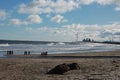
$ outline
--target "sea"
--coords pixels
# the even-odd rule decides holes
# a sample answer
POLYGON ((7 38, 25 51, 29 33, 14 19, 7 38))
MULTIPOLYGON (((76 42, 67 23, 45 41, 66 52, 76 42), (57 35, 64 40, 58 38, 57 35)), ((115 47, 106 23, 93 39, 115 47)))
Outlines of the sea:
POLYGON ((82 42, 75 44, 70 44, 61 42, 55 43, 51 42, 53 43, 43 44, 0 44, 0 57, 5 57, 7 56, 3 56, 7 54, 7 51, 11 50, 14 51, 14 54, 24 54, 24 51, 30 51, 31 54, 41 54, 41 52, 43 52, 47 51, 49 55, 50 54, 55 54, 70 53, 83 53, 94 52, 109 51, 119 50, 120 49, 120 45, 115 44, 111 44, 95 43, 88 43, 82 42))

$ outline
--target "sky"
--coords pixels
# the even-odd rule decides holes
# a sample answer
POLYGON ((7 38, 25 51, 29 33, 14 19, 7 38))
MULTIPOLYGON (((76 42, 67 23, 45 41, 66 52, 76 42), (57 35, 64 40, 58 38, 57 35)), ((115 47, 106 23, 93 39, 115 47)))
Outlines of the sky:
POLYGON ((0 0, 0 39, 15 40, 24 40, 43 41, 76 41, 76 35, 78 32, 78 40, 80 41, 84 39, 85 38, 90 38, 94 40, 101 41, 112 40, 116 41, 120 41, 120 0, 0 0))

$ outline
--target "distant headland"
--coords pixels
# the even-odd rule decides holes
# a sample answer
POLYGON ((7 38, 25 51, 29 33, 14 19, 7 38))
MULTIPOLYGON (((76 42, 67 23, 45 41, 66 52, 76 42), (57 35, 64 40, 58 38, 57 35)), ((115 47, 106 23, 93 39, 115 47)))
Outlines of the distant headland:
POLYGON ((89 42, 96 43, 100 43, 113 44, 120 44, 120 42, 110 41, 101 41, 103 42, 92 40, 94 39, 86 38, 81 41, 83 42, 89 42))
POLYGON ((5 43, 10 44, 47 44, 53 42, 54 43, 58 43, 54 41, 35 41, 23 40, 0 40, 0 44, 7 44, 5 43))

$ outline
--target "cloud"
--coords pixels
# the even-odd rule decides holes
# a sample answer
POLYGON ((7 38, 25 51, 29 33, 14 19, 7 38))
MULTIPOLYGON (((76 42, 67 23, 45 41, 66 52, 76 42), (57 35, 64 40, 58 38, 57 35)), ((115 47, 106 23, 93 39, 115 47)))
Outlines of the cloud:
POLYGON ((17 19, 11 19, 9 23, 15 25, 24 25, 33 24, 37 24, 42 23, 42 18, 38 15, 30 15, 26 18, 28 19, 22 20, 24 21, 17 19))
POLYGON ((81 40, 87 37, 90 38, 94 39, 95 40, 102 40, 106 41, 104 40, 110 40, 108 39, 112 37, 110 36, 119 37, 120 37, 120 23, 111 23, 113 24, 101 25, 96 25, 98 24, 91 25, 79 24, 75 24, 65 25, 58 28, 52 27, 45 27, 33 28, 27 29, 28 31, 34 34, 35 32, 36 34, 43 33, 41 34, 45 33, 51 35, 57 35, 58 38, 60 35, 61 39, 60 40, 64 39, 63 38, 68 41, 70 40, 74 41, 72 40, 76 40, 76 38, 75 34, 78 33, 79 35, 79 40, 81 40))
MULTIPOLYGON (((115 9, 116 11, 120 11, 120 0, 79 0, 80 4, 86 5, 89 5, 93 3, 96 3, 104 6, 105 5, 115 5, 115 9)), ((80 5, 80 6, 81 6, 82 5, 80 5)))
POLYGON ((96 0, 79 0, 80 2, 80 4, 88 5, 94 2, 96 0))
POLYGON ((66 18, 65 20, 64 17, 60 15, 57 15, 53 17, 52 16, 51 21, 58 23, 63 22, 67 22, 66 18))
POLYGON ((120 38, 120 32, 118 32, 114 33, 114 34, 119 36, 120 38))
POLYGON ((96 2, 101 5, 115 5, 116 6, 115 9, 116 11, 120 11, 120 0, 97 0, 94 2, 96 2))
POLYGON ((97 0, 95 1, 101 5, 108 5, 114 3, 115 0, 97 0))
POLYGON ((42 23, 42 18, 38 15, 29 15, 27 19, 22 23, 25 24, 31 24, 38 23, 36 24, 42 23))
POLYGON ((116 11, 120 11, 120 5, 115 8, 116 11))
POLYGON ((18 12, 20 13, 35 14, 39 14, 46 13, 44 14, 49 13, 63 13, 71 11, 79 7, 79 0, 33 0, 33 1, 27 4, 24 4, 24 3, 20 5, 19 4, 19 8, 18 12))
POLYGON ((18 19, 11 19, 9 23, 13 25, 20 25, 21 23, 22 22, 18 19))
MULTIPOLYGON (((35 28, 30 29, 32 28, 26 30, 33 32, 31 33, 38 33, 36 32, 41 33, 48 33, 50 36, 50 34, 53 35, 61 36, 63 39, 66 35, 66 41, 67 39, 67 38, 72 40, 76 38, 75 37, 76 32, 79 32, 80 37, 79 38, 83 39, 85 35, 86 36, 91 37, 100 35, 99 34, 99 32, 95 31, 90 31, 87 29, 88 25, 74 24, 70 25, 66 25, 59 27, 61 28, 57 28, 53 27, 55 28, 51 27, 42 27, 34 29, 35 28)), ((90 26, 92 26, 91 24, 90 26)))
POLYGON ((6 19, 8 14, 7 13, 5 10, 1 9, 0 10, 0 20, 2 20, 6 19))
POLYGON ((46 14, 55 13, 53 14, 64 13, 69 12, 81 7, 83 5, 89 5, 93 3, 97 3, 101 5, 113 5, 117 6, 115 8, 116 11, 120 11, 120 0, 32 0, 31 2, 27 3, 20 4, 18 10, 19 13, 28 14, 46 14))
MULTIPOLYGON (((112 23, 114 24, 104 25, 103 25, 101 29, 105 30, 103 31, 101 31, 101 35, 100 36, 104 38, 107 38, 109 40, 114 40, 111 38, 115 37, 120 37, 119 32, 120 34, 120 23, 112 23)), ((115 39, 116 39, 117 38, 115 38, 115 39)))

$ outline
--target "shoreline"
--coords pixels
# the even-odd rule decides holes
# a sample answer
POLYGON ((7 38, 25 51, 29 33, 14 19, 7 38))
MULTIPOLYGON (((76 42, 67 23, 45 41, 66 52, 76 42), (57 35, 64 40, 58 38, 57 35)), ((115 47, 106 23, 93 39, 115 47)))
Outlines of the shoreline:
POLYGON ((120 58, 120 50, 116 50, 114 51, 108 51, 96 52, 92 52, 78 53, 68 53, 54 54, 43 55, 39 54, 32 54, 28 55, 20 54, 6 55, 3 56, 6 56, 2 58, 42 58, 49 59, 52 58, 50 59, 55 58, 53 59, 58 58, 68 58, 66 59, 72 58, 70 59, 75 58, 97 58, 95 59, 99 58, 103 59, 101 58, 120 58))

